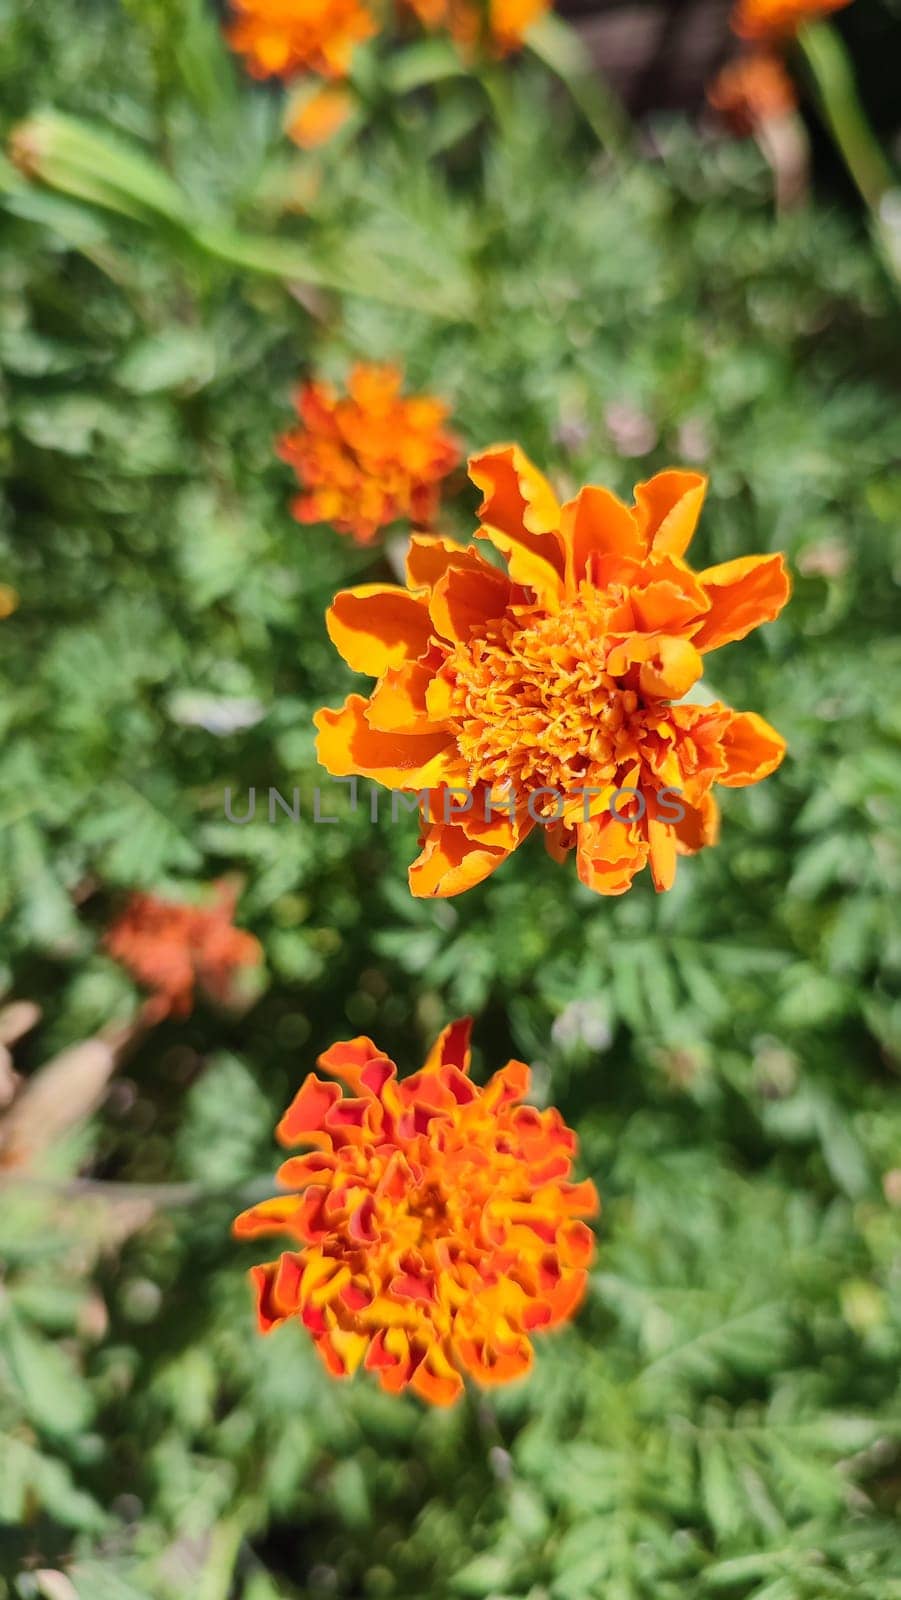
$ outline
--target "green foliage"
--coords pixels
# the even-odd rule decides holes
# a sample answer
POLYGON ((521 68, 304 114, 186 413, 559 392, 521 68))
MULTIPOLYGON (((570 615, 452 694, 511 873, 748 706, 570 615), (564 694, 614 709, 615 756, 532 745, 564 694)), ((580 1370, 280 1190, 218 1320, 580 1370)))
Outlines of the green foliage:
MULTIPOLYGON (((901 497, 897 305, 854 220, 823 204, 774 220, 764 172, 751 150, 659 125, 653 161, 613 163, 533 64, 509 69, 481 141, 460 137, 471 81, 442 82, 436 102, 455 133, 437 164, 431 99, 414 93, 354 147, 303 157, 282 143, 275 95, 239 80, 204 9, 144 3, 0 3, 4 133, 22 116, 57 140, 46 186, 0 172, 0 580, 18 590, 19 610, 0 625, 3 758, 0 767, 0 970, 6 992, 41 1002, 42 1028, 16 1052, 20 1071, 133 1011, 136 996, 100 943, 122 894, 137 885, 185 895, 226 872, 243 878, 240 918, 265 946, 265 992, 240 1016, 206 1009, 153 1030, 129 1055, 91 1127, 35 1173, 4 1177, 0 1322, 0 1594, 32 1600, 63 1570, 81 1600, 324 1600, 333 1595, 539 1600, 826 1600, 898 1600, 899 1248, 897 1083, 899 660, 890 625, 901 497), (290 520, 291 478, 272 453, 298 377, 312 367, 340 375, 354 356, 403 360, 412 386, 448 396, 467 446, 514 436, 565 490, 594 479, 622 491, 667 462, 704 463, 712 477, 698 560, 785 548, 797 588, 784 620, 712 659, 710 690, 763 714, 789 737, 790 759, 760 790, 726 795, 722 844, 681 866, 675 891, 598 901, 532 842, 484 886, 453 902, 413 902, 404 879, 416 843, 413 817, 374 824, 314 766, 311 713, 352 686, 325 635, 321 614, 337 587, 391 576, 388 558, 290 520), (444 1414, 326 1379, 297 1328, 257 1340, 230 1216, 271 1184, 273 1123, 317 1052, 346 1032, 369 1031, 410 1070, 442 1022, 474 1010, 479 1072, 517 1053, 535 1063, 536 1090, 580 1128, 583 1165, 605 1196, 599 1269, 579 1322, 541 1346, 531 1381, 444 1414), (269 786, 300 797, 301 821, 266 815, 269 786), (256 817, 240 827, 225 818, 226 787, 240 817, 255 786, 256 817)), ((475 499, 460 479, 447 498, 446 525, 465 537, 475 499)))

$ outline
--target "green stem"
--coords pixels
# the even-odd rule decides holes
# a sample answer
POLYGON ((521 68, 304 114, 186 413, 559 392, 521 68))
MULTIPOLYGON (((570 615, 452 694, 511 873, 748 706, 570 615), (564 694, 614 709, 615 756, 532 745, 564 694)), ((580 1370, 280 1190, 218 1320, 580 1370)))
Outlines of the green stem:
POLYGON ((628 117, 613 91, 591 62, 579 37, 559 16, 549 12, 533 24, 526 36, 526 43, 536 57, 560 78, 575 103, 608 153, 621 156, 629 152, 632 146, 632 130, 628 117))
POLYGON ((895 182, 891 168, 870 126, 857 91, 853 66, 838 32, 828 23, 810 22, 798 32, 798 41, 814 81, 823 115, 859 192, 879 224, 882 199, 895 182))

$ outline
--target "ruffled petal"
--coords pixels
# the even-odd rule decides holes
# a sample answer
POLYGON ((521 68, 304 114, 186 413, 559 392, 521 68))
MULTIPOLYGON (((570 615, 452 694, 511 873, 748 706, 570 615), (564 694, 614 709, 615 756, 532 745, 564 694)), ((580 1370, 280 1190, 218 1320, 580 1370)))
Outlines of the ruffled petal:
POLYGON ((388 670, 381 679, 369 700, 366 719, 371 729, 380 732, 426 733, 439 731, 439 726, 430 715, 426 699, 426 694, 432 681, 433 668, 425 663, 409 661, 399 667, 388 670))
POLYGON ((483 562, 482 570, 476 571, 451 564, 434 585, 429 602, 429 609, 435 632, 442 638, 452 642, 467 643, 474 630, 482 630, 490 622, 502 617, 510 601, 511 583, 505 574, 483 562))
POLYGON ((427 650, 431 633, 431 623, 427 606, 423 600, 396 586, 371 584, 339 592, 326 613, 326 625, 330 638, 348 665, 355 670, 378 678, 388 669, 416 659, 427 650))
POLYGON ((463 545, 436 535, 414 535, 410 540, 406 561, 406 578, 410 589, 431 588, 451 565, 471 572, 480 572, 491 566, 473 545, 463 545))
POLYGON ((565 561, 563 547, 559 534, 560 506, 549 483, 516 444, 499 445, 469 459, 470 480, 485 494, 478 513, 481 525, 478 536, 489 538, 506 558, 511 578, 516 582, 533 588, 542 601, 555 608, 562 598, 565 561))
POLYGON ((756 627, 775 618, 788 600, 792 588, 782 554, 739 558, 705 570, 699 574, 699 581, 710 602, 710 609, 692 638, 700 651, 708 651, 744 637, 756 627))
POLYGON ((439 1035, 427 1057, 422 1070, 425 1075, 443 1066, 452 1065, 464 1074, 468 1074, 471 1060, 470 1042, 472 1027, 472 1017, 465 1017, 447 1025, 439 1035))
POLYGON ((786 749, 786 740, 756 712, 731 713, 721 741, 727 764, 726 770, 717 779, 724 787, 741 787, 756 783, 771 774, 782 762, 786 749))
POLYGON ((367 701, 361 696, 351 694, 339 710, 323 709, 316 713, 314 722, 319 731, 316 747, 318 761, 332 776, 343 777, 359 774, 391 787, 414 790, 436 786, 442 782, 452 783, 459 764, 455 749, 445 733, 424 734, 388 733, 371 728, 366 717, 367 701))
POLYGON ((641 530, 631 510, 610 491, 601 486, 589 485, 581 489, 576 497, 561 508, 560 531, 566 554, 566 578, 568 592, 575 592, 580 582, 590 574, 591 558, 597 554, 614 554, 641 561, 646 552, 646 543, 641 530))
POLYGON ((631 666, 639 665, 639 687, 645 695, 662 699, 681 699, 703 674, 703 660, 691 641, 681 637, 662 634, 633 634, 612 649, 608 657, 608 670, 618 676, 625 676, 631 666))
POLYGON ((577 825, 577 870, 580 881, 595 892, 613 896, 628 892, 636 874, 645 867, 648 857, 648 844, 638 823, 625 824, 614 819, 608 811, 577 825))
POLYGON ((695 472, 670 469, 657 474, 651 479, 635 486, 636 520, 646 543, 646 550, 656 556, 681 556, 688 547, 698 524, 708 485, 707 477, 695 472))
POLYGON ((455 823, 433 823, 426 831, 421 852, 409 869, 408 878, 411 893, 418 898, 442 898, 451 897, 482 882, 506 860, 512 848, 481 844, 468 837, 462 826, 455 823))

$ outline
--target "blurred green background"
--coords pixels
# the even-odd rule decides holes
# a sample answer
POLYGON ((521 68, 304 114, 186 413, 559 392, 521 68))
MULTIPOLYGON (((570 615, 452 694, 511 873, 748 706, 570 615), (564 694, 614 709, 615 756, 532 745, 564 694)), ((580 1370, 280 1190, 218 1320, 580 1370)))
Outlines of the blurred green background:
MULTIPOLYGON (((777 219, 758 151, 670 113, 643 120, 638 155, 606 153, 544 67, 529 58, 399 98, 376 76, 366 134, 304 156, 282 138, 280 94, 247 82, 222 45, 212 13, 192 0, 0 0, 2 130, 51 107, 89 125, 31 124, 31 151, 48 184, 0 165, 0 580, 19 592, 18 611, 0 624, 0 983, 3 999, 41 1007, 0 1083, 12 1119, 46 1061, 73 1048, 29 1122, 33 1154, 0 1172, 0 1594, 22 1600, 311 1600, 447 1596, 491 1600, 900 1600, 901 1147, 898 863, 901 673, 893 627, 901 513, 901 325, 896 294, 843 187, 777 219), (782 620, 712 658, 709 688, 740 709, 757 709, 789 738, 785 767, 757 790, 726 793, 722 844, 681 865, 674 892, 596 899, 532 840, 491 881, 454 902, 416 903, 405 887, 416 821, 372 827, 363 813, 315 828, 312 712, 357 686, 328 643, 321 618, 336 587, 391 576, 385 556, 290 520, 291 476, 272 452, 304 372, 342 376, 355 357, 402 361, 411 388, 447 396, 467 447, 515 437, 565 492, 598 480, 621 492, 667 463, 702 467, 712 478, 694 564, 784 548, 796 585, 782 620), (473 1011, 479 1077, 516 1054, 534 1063, 536 1092, 580 1131, 582 1168, 603 1194, 598 1267, 579 1319, 541 1344, 531 1380, 442 1414, 326 1377, 299 1327, 258 1340, 232 1214, 272 1182, 274 1122, 319 1050, 363 1030, 412 1071, 441 1024, 473 1011), (239 918, 266 950, 262 992, 238 1015, 204 1006, 149 1033, 110 1076, 107 1043, 139 998, 100 943, 132 888, 185 897, 224 874, 242 880, 239 918), (222 792, 300 788, 304 820, 227 824, 222 792), (233 727, 238 701, 259 702, 253 727, 233 727)), ((461 475, 447 487, 445 527, 466 538, 476 500, 461 475)))

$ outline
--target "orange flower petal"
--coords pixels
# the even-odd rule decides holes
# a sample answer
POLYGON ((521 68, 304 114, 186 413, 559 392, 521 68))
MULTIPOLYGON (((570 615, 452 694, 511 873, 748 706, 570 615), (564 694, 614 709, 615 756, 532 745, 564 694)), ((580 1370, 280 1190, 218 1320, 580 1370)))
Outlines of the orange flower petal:
POLYGON ((427 1058, 423 1068, 423 1073, 430 1073, 445 1065, 452 1065, 464 1074, 468 1074, 471 1060, 470 1042, 472 1027, 472 1017, 466 1017, 448 1025, 440 1033, 427 1058))
POLYGON ((296 1195, 287 1195, 264 1201, 242 1212, 233 1222, 233 1233, 240 1238, 252 1238, 263 1234, 281 1232, 289 1225, 298 1209, 298 1200, 296 1195))
POLYGON ((651 479, 635 486, 636 519, 649 551, 658 556, 681 556, 688 547, 696 529, 706 494, 708 481, 704 475, 695 472, 671 469, 657 474, 651 479))
POLYGON ((485 496, 478 512, 480 522, 479 537, 488 537, 507 559, 510 576, 515 582, 532 586, 541 599, 550 604, 558 603, 563 591, 564 551, 559 535, 560 507, 549 483, 516 444, 496 446, 469 459, 469 476, 485 496))
POLYGON ((608 670, 618 675, 625 675, 631 665, 640 665, 639 686, 644 695, 664 699, 681 699, 703 674, 703 660, 691 641, 680 637, 663 634, 633 634, 612 650, 608 658, 608 670))
POLYGON ((484 571, 489 565, 474 545, 464 546, 439 536, 413 535, 410 540, 406 561, 406 579, 411 589, 432 587, 451 565, 476 573, 484 571))
POLYGON ((580 881, 597 892, 607 895, 620 895, 630 888, 635 875, 646 865, 649 846, 637 827, 624 825, 605 812, 577 826, 577 870, 580 881))
POLYGON ((432 682, 432 668, 420 662, 406 662, 401 667, 387 670, 369 700, 366 719, 371 729, 382 732, 426 733, 438 731, 438 722, 429 712, 426 696, 432 682))
POLYGON ((567 589, 574 590, 589 571, 591 559, 595 554, 613 554, 641 560, 646 550, 646 543, 639 525, 630 509, 610 491, 600 486, 591 485, 582 488, 576 497, 562 506, 560 518, 560 530, 566 553, 566 569, 567 589))
POLYGON ((501 617, 510 601, 511 586, 507 576, 483 562, 482 570, 478 572, 453 565, 435 582, 429 602, 429 609, 435 632, 448 641, 466 643, 474 630, 483 630, 486 624, 501 617))
POLYGON ((440 898, 451 897, 486 880, 507 858, 511 849, 478 844, 471 840, 459 825, 436 823, 428 827, 421 852, 409 869, 408 878, 411 893, 418 898, 440 898))
POLYGON ((443 781, 452 782, 457 771, 447 734, 427 734, 385 733, 371 728, 366 719, 367 702, 360 696, 351 694, 338 711, 322 710, 313 719, 320 733, 316 745, 317 759, 328 772, 337 777, 361 774, 394 788, 416 790, 433 786, 443 781))
POLYGON ((727 771, 720 776, 718 781, 726 787, 743 787, 757 782, 769 775, 782 763, 786 749, 786 741, 762 717, 752 712, 730 714, 728 726, 721 741, 728 761, 727 771))
POLYGON ((707 651, 742 638, 759 625, 775 618, 788 600, 792 588, 782 554, 739 558, 705 570, 699 574, 699 581, 709 599, 711 608, 693 638, 698 650, 707 651))
POLYGON ((418 658, 428 647, 431 630, 428 608, 423 602, 397 586, 372 584, 339 592, 326 614, 326 624, 329 635, 342 657, 353 670, 378 678, 388 669, 418 658))

